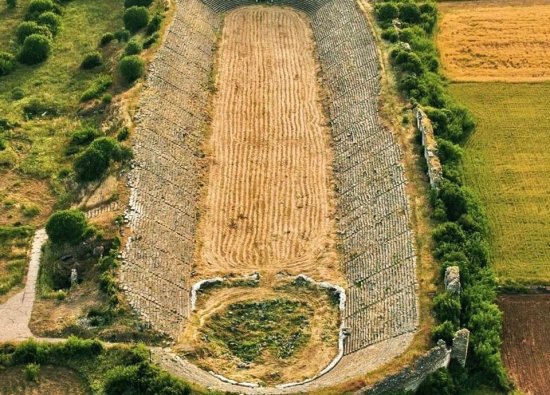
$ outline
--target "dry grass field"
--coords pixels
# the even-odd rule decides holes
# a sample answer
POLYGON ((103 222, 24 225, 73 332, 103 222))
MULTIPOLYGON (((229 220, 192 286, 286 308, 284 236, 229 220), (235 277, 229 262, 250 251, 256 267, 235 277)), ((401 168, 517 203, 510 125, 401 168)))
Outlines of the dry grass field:
POLYGON ((458 81, 501 81, 524 82, 544 81, 550 79, 550 6, 550 0, 481 0, 483 1, 446 2, 438 4, 441 16, 437 41, 445 73, 450 79, 458 81))
POLYGON ((226 17, 219 57, 218 91, 214 99, 212 132, 207 150, 210 154, 210 170, 204 216, 199 233, 203 244, 197 270, 198 276, 205 278, 228 273, 275 272, 307 273, 317 279, 342 282, 335 246, 334 205, 331 186, 331 154, 328 130, 322 110, 314 56, 312 34, 307 22, 297 11, 285 8, 260 7, 243 8, 229 13, 226 17))
POLYGON ((451 84, 451 93, 472 111, 478 123, 477 128, 466 146, 464 158, 465 182, 481 199, 487 211, 492 235, 492 261, 500 280, 510 279, 527 283, 550 283, 550 118, 547 114, 550 84, 508 84, 502 83, 476 84, 451 84))
POLYGON ((546 395, 550 386, 550 343, 547 338, 550 330, 550 322, 548 318, 550 314, 550 295, 508 295, 500 298, 499 305, 504 313, 503 350, 503 359, 511 377, 522 392, 529 395, 546 395))
POLYGON ((45 366, 41 366, 38 382, 35 382, 26 380, 23 368, 19 366, 20 367, 0 368, 0 395, 83 395, 91 393, 77 373, 69 369, 60 367, 45 366))

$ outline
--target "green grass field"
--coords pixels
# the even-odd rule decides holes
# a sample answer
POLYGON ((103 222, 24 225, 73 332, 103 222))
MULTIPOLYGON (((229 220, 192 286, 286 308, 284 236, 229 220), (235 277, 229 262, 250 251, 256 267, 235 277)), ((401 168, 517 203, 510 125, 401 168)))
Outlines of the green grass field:
MULTIPOLYGON (((89 71, 80 70, 79 66, 85 54, 97 48, 101 36, 106 32, 119 30, 122 26, 123 0, 74 0, 63 7, 60 31, 53 41, 51 55, 45 62, 32 66, 17 64, 15 71, 9 75, 0 77, 0 137, 2 144, 0 151, 0 227, 42 226, 52 209, 54 202, 65 194, 66 186, 58 180, 57 174, 61 169, 70 168, 74 158, 65 155, 68 140, 72 132, 83 122, 83 118, 77 114, 81 94, 97 76, 112 64, 89 71), (57 110, 57 115, 26 119, 23 108, 34 99, 57 110), (22 98, 13 94, 15 90, 22 92, 22 98), (6 127, 6 122, 15 126, 6 127)), ((18 245, 17 251, 8 250, 7 243, 0 253, 0 295, 6 294, 10 289, 20 285, 26 271, 26 251, 31 238, 13 236, 8 246, 18 245)), ((16 54, 19 48, 14 35, 18 24, 23 21, 30 0, 18 0, 16 9, 8 9, 5 1, 0 1, 0 50, 16 54)), ((100 120, 98 116, 89 116, 85 121, 95 125, 100 120)), ((121 45, 113 44, 108 51, 120 51, 121 45)))
POLYGON ((492 259, 499 281, 513 280, 528 284, 550 284, 550 116, 548 112, 548 99, 550 95, 550 83, 532 84, 478 83, 457 83, 451 85, 451 91, 457 100, 471 110, 477 121, 477 128, 466 145, 464 156, 465 184, 483 201, 490 222, 492 259))

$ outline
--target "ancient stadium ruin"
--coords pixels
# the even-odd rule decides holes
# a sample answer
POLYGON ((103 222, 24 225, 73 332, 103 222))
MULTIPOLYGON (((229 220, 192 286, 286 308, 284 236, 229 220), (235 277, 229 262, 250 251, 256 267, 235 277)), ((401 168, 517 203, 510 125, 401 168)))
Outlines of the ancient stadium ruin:
POLYGON ((312 36, 314 55, 320 64, 323 90, 327 93, 328 128, 323 126, 323 114, 317 113, 318 97, 315 68, 300 51, 300 43, 284 42, 298 50, 284 54, 298 74, 281 78, 282 87, 295 77, 305 94, 283 100, 268 118, 283 120, 281 125, 265 124, 231 125, 228 118, 238 105, 259 99, 230 96, 239 90, 224 84, 232 70, 227 64, 219 65, 220 87, 212 94, 214 65, 219 34, 223 34, 222 52, 227 33, 236 34, 238 22, 249 8, 257 30, 251 29, 252 40, 260 40, 258 20, 280 8, 263 5, 250 8, 237 7, 257 5, 256 0, 178 0, 175 18, 152 65, 136 119, 138 124, 134 147, 135 163, 130 176, 132 191, 128 214, 131 230, 121 271, 121 283, 132 306, 155 328, 177 340, 191 316, 191 290, 198 281, 230 274, 245 275, 257 272, 266 279, 281 271, 294 276, 304 273, 317 281, 327 281, 345 287, 346 301, 341 318, 345 333, 341 358, 333 369, 312 381, 294 387, 250 388, 229 384, 181 359, 179 373, 204 385, 224 390, 278 393, 306 391, 342 383, 374 370, 404 352, 411 342, 419 323, 415 251, 401 150, 393 133, 381 125, 378 113, 380 84, 378 51, 369 24, 354 0, 274 0, 274 4, 293 8, 272 26, 294 19, 296 29, 312 36), (286 139, 261 141, 269 148, 242 154, 222 151, 251 142, 246 132, 262 126, 270 130, 293 130, 286 139), (288 163, 290 176, 299 168, 304 185, 280 180, 257 177, 270 172, 276 175, 281 169, 261 168, 271 161, 288 163), (294 201, 282 201, 277 193, 284 190, 303 198, 303 211, 287 210, 294 201), (236 209, 242 200, 262 200, 262 194, 242 186, 247 183, 266 190, 273 198, 236 209), (283 123, 292 107, 304 112, 302 121, 283 123), (238 233, 246 219, 263 234, 238 233), (210 165, 208 175, 204 176, 205 155, 220 161, 210 165), (233 236, 209 232, 225 226, 233 236), (225 135, 245 132, 238 143, 225 135), (236 18, 232 25, 222 26, 226 15, 236 18), (270 213, 271 218, 257 218, 257 212, 270 213), (234 245, 251 247, 236 252, 234 245), (322 142, 325 127, 330 138, 322 142), (279 236, 270 239, 270 229, 279 236), (303 235, 302 243, 292 236, 303 235), (240 163, 239 154, 247 157, 240 163))

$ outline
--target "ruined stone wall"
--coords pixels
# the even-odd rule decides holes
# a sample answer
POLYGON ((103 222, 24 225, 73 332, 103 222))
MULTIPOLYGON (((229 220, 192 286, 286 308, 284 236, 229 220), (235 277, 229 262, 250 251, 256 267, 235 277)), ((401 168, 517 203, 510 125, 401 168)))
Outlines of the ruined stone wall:
POLYGON ((190 276, 195 244, 195 229, 197 224, 199 181, 198 159, 201 155, 200 146, 208 120, 208 86, 213 59, 213 49, 221 18, 198 0, 179 0, 174 20, 151 66, 136 118, 137 128, 134 139, 135 164, 130 174, 131 197, 127 216, 131 229, 131 235, 124 254, 121 272, 121 282, 130 303, 141 315, 143 319, 159 330, 176 337, 189 314, 190 292, 190 276))

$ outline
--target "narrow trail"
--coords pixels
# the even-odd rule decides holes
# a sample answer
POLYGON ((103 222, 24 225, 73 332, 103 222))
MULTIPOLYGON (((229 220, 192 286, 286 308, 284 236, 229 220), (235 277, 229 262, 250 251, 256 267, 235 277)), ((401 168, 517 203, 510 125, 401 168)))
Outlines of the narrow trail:
POLYGON ((39 268, 41 253, 41 249, 48 238, 44 229, 40 229, 36 231, 33 239, 26 283, 24 289, 9 299, 3 304, 0 305, 0 341, 21 340, 31 337, 32 335, 28 325, 30 320, 35 297, 35 291, 39 268))

